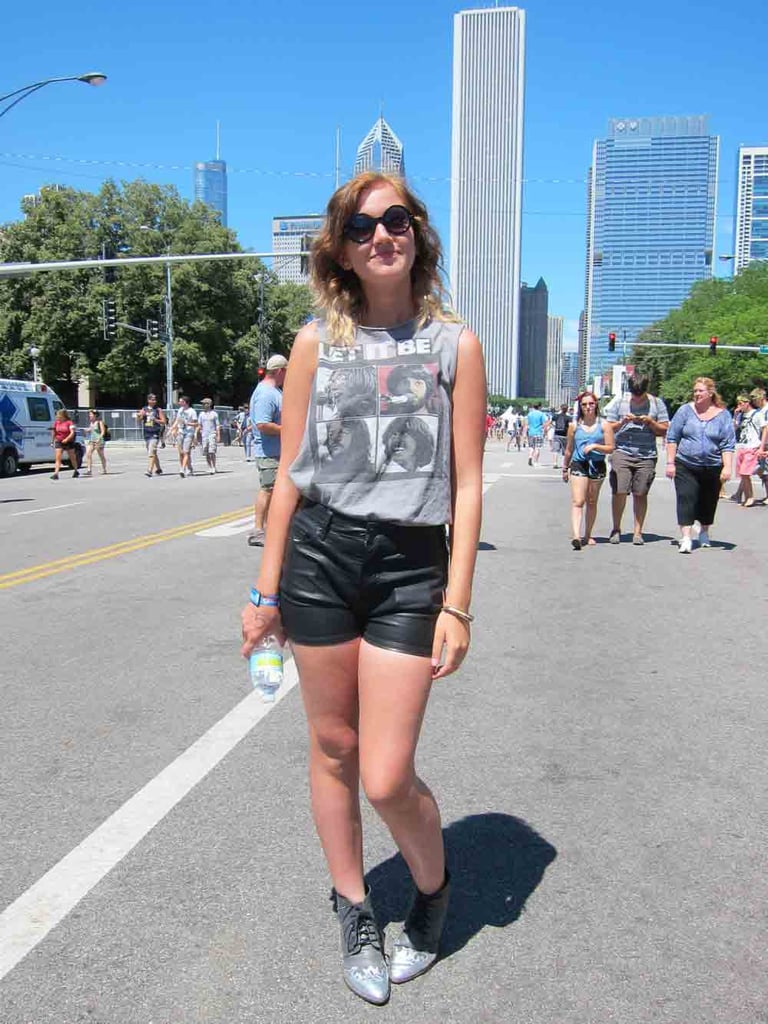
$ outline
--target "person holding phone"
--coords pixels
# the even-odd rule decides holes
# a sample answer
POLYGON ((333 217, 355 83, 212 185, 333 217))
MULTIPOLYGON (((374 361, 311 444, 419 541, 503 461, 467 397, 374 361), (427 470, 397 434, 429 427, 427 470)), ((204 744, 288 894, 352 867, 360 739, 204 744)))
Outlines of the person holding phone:
POLYGON ((647 513, 649 492, 655 478, 658 454, 657 439, 665 436, 670 421, 664 401, 648 392, 648 377, 637 372, 628 379, 629 394, 615 397, 605 409, 605 419, 615 426, 615 449, 611 458, 610 484, 612 492, 612 527, 609 540, 613 545, 621 542, 621 524, 628 494, 633 494, 633 545, 644 545, 643 528, 647 513))
POLYGON ((390 982, 405 983, 428 969, 437 957, 450 894, 438 805, 430 789, 415 772, 415 752, 431 686, 460 667, 470 642, 470 603, 481 516, 487 383, 479 339, 447 307, 440 277, 441 245, 424 206, 399 176, 366 172, 345 183, 330 199, 325 225, 312 247, 312 279, 322 317, 301 329, 291 351, 282 406, 282 445, 263 557, 250 600, 242 615, 244 657, 268 634, 291 640, 309 726, 312 810, 332 880, 332 901, 341 926, 343 981, 361 998, 380 1005, 389 998, 390 982), (411 909, 387 959, 365 880, 359 790, 361 786, 402 853, 415 885, 411 909), (406 459, 407 439, 399 437, 395 463, 390 442, 399 411, 384 400, 390 370, 406 362, 420 378, 428 371, 436 384, 431 407, 408 414, 430 438, 430 459, 406 459), (367 427, 346 431, 347 443, 371 448, 371 460, 346 460, 331 473, 322 458, 328 382, 340 365, 361 368, 337 384, 354 389, 354 410, 341 394, 334 399, 335 420, 367 427), (368 388, 373 401, 361 403, 361 388, 368 388))

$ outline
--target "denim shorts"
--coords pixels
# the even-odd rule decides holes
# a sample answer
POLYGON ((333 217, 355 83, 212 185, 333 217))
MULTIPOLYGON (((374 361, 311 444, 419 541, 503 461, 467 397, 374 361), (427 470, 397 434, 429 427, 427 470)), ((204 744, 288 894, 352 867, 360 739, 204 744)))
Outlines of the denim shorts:
POLYGON ((445 526, 405 526, 344 516, 319 503, 302 501, 291 522, 280 588, 281 616, 284 629, 291 642, 311 646, 335 645, 360 637, 381 648, 424 657, 431 655, 436 620, 441 610, 447 577, 448 557, 445 526))

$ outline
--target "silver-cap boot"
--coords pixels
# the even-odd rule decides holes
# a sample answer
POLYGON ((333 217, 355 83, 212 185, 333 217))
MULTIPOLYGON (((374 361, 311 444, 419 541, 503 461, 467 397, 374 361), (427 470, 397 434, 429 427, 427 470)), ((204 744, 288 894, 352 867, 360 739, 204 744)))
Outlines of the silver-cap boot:
POLYGON ((444 884, 435 894, 424 894, 417 889, 400 935, 394 943, 389 965, 390 979, 394 984, 402 984, 422 974, 430 968, 437 958, 440 940, 448 908, 451 887, 450 874, 446 871, 444 884))
POLYGON ((390 995, 390 984, 389 973, 383 951, 383 936, 374 918, 369 889, 362 903, 354 904, 333 889, 331 897, 341 928, 342 961, 344 981, 353 992, 364 1000, 379 1005, 387 1002, 390 995))

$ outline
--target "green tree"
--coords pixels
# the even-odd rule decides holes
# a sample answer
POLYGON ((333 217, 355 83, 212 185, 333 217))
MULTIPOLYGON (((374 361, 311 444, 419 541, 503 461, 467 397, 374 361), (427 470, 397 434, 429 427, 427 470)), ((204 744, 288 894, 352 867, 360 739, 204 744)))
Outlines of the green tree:
POLYGON ((713 356, 705 349, 656 349, 639 347, 633 350, 631 360, 643 372, 649 375, 651 390, 663 396, 673 407, 690 399, 692 382, 698 375, 714 378, 720 392, 728 404, 733 404, 737 392, 758 385, 763 386, 768 378, 768 357, 759 355, 757 346, 768 343, 768 264, 754 263, 732 279, 713 279, 695 285, 689 297, 682 305, 643 332, 638 340, 707 344, 712 336, 717 336, 720 344, 753 345, 756 353, 719 351, 713 356))
MULTIPOLYGON (((40 365, 45 379, 62 380, 85 374, 95 379, 100 390, 115 396, 160 389, 165 380, 165 345, 142 334, 120 327, 115 341, 104 339, 101 319, 104 299, 115 299, 119 322, 144 329, 148 319, 160 319, 165 289, 164 265, 121 266, 112 274, 99 270, 48 272, 0 281, 0 375, 25 376, 30 371, 29 348, 33 343, 41 350, 40 365)), ((174 372, 179 386, 197 396, 202 390, 223 401, 248 392, 256 379, 260 353, 289 350, 293 335, 310 314, 310 291, 303 286, 279 285, 257 258, 242 260, 202 261, 172 265, 174 372), (259 293, 253 276, 258 273, 265 274, 265 316, 259 317, 259 293)), ((119 184, 108 180, 96 194, 52 186, 41 191, 40 200, 23 205, 24 218, 0 229, 0 262, 34 262, 109 257, 241 251, 235 233, 221 225, 215 212, 202 204, 189 204, 172 188, 138 180, 119 184)))

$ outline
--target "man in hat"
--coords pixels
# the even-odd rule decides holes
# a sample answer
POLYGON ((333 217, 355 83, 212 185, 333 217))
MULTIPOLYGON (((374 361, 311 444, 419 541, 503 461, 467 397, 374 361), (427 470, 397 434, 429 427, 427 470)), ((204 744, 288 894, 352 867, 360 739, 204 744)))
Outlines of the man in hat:
POLYGON ((282 392, 288 361, 283 355, 275 354, 268 359, 264 376, 253 392, 250 403, 250 417, 253 440, 253 451, 259 473, 259 488, 254 507, 254 532, 248 536, 248 545, 253 546, 264 546, 265 527, 276 477, 280 453, 282 392))
POLYGON ((221 428, 218 414, 214 408, 212 399, 205 397, 202 401, 202 410, 198 415, 198 443, 201 443, 202 451, 205 456, 210 475, 216 474, 216 456, 217 448, 221 441, 221 428))

